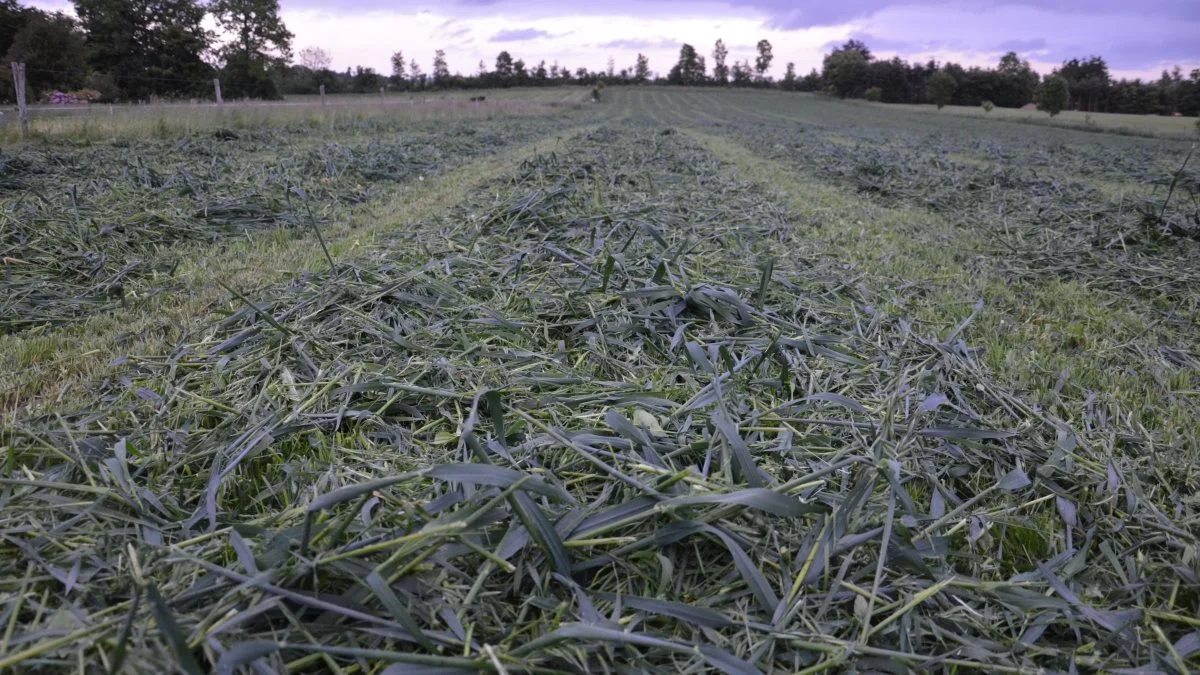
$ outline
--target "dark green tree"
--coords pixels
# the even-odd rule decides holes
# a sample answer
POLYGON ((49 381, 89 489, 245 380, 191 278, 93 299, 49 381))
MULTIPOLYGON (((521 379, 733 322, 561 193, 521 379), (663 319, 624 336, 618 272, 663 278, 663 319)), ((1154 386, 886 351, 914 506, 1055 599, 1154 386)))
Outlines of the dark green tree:
POLYGON ((714 60, 713 78, 716 83, 723 85, 728 84, 729 80, 729 68, 727 64, 728 50, 722 39, 718 39, 715 44, 712 55, 714 60))
POLYGON ((24 7, 15 0, 0 0, 0 56, 6 55, 16 35, 34 15, 43 14, 38 10, 24 7))
POLYGON ((1034 93, 1039 83, 1039 76, 1031 67, 1028 61, 1020 59, 1016 53, 1011 51, 1002 56, 996 71, 1000 79, 998 83, 998 91, 994 92, 990 100, 994 103, 1003 107, 1019 107, 1033 100, 1034 93))
POLYGON ((1062 77, 1067 83, 1069 96, 1066 108, 1091 111, 1098 111, 1104 109, 1111 87, 1111 77, 1105 60, 1098 56, 1091 56, 1086 59, 1072 59, 1065 62, 1054 74, 1062 77))
POLYGON ((870 61, 874 58, 871 51, 865 43, 856 39, 850 39, 839 49, 843 51, 858 51, 866 61, 870 61))
POLYGON ((785 74, 780 84, 781 88, 787 91, 791 91, 796 89, 797 79, 796 81, 795 64, 789 61, 786 65, 785 74))
POLYGON ((668 81, 673 84, 688 85, 703 84, 705 77, 705 68, 704 61, 690 44, 685 44, 681 46, 679 60, 672 68, 668 76, 668 81))
POLYGON ((372 68, 368 67, 356 66, 352 78, 352 91, 359 93, 376 93, 383 82, 383 77, 372 68))
POLYGON ((514 74, 514 60, 508 51, 501 51, 498 55, 495 62, 495 74, 502 79, 511 79, 514 74))
POLYGON ((194 0, 151 0, 149 10, 149 32, 147 38, 147 75, 152 79, 154 94, 162 96, 189 96, 208 92, 213 68, 203 59, 213 43, 213 35, 202 25, 206 15, 206 9, 194 0))
POLYGON ((752 71, 748 59, 741 62, 735 62, 732 67, 732 82, 733 86, 745 87, 750 85, 752 81, 752 71))
POLYGON ((635 66, 634 73, 635 82, 644 83, 649 79, 650 75, 648 57, 641 53, 637 55, 635 66))
POLYGON ((86 34, 89 67, 111 78, 125 99, 140 100, 155 96, 192 96, 207 93, 212 70, 203 58, 212 45, 213 36, 203 25, 207 10, 195 0, 75 0, 76 13, 86 34))
POLYGON ((773 57, 772 46, 768 40, 763 39, 758 42, 756 47, 758 54, 755 61, 755 67, 758 81, 766 81, 766 74, 770 67, 773 57))
POLYGON ((1067 80, 1060 75, 1053 75, 1046 78, 1037 94, 1037 105, 1039 110, 1047 112, 1052 118, 1066 108, 1069 102, 1070 92, 1067 80))
POLYGON ((932 75, 928 80, 927 89, 927 95, 930 102, 935 104, 939 110, 951 102, 956 88, 957 84, 953 76, 948 72, 944 70, 940 70, 932 75))
POLYGON ((849 48, 842 48, 832 52, 824 58, 822 77, 823 82, 830 87, 837 96, 844 98, 858 95, 867 88, 868 60, 859 49, 849 48))
POLYGON ((437 49, 435 53, 431 75, 436 86, 446 86, 450 77, 450 75, 444 49, 437 49))
POLYGON ((10 62, 25 62, 27 66, 26 76, 27 94, 32 101, 55 90, 76 89, 83 85, 87 70, 85 40, 73 19, 61 13, 50 13, 35 11, 28 15, 20 30, 16 32, 4 57, 4 67, 10 62))
POLYGON ((395 51, 390 58, 391 68, 391 80, 395 86, 402 86, 405 80, 407 71, 407 64, 402 51, 395 51))
POLYGON ((268 99, 279 98, 279 93, 271 74, 290 58, 292 34, 285 26, 279 14, 278 0, 214 0, 210 9, 219 26, 233 37, 220 51, 224 66, 221 75, 223 89, 229 98, 247 97, 268 99))

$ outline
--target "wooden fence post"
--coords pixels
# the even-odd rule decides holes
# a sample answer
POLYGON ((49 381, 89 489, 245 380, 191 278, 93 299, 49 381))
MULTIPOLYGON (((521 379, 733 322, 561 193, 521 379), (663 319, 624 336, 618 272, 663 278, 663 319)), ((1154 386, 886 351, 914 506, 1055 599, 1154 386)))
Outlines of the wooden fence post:
POLYGON ((219 78, 214 78, 213 82, 215 93, 216 101, 219 108, 223 108, 223 99, 222 95, 220 82, 219 78))
POLYGON ((29 122, 26 98, 26 82, 25 63, 12 62, 11 64, 13 75, 14 87, 18 105, 19 117, 23 136, 28 138, 29 132, 29 122))
POLYGON ((326 105, 326 98, 325 85, 322 83, 319 87, 320 98, 322 107, 326 105))

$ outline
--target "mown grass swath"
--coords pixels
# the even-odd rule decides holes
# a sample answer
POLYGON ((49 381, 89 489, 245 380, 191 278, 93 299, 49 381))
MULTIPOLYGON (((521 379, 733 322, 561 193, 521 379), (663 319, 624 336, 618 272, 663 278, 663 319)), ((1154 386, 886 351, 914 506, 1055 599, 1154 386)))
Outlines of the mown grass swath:
POLYGON ((576 672, 621 668, 740 673, 813 669, 1035 671, 1132 668, 1175 673, 1196 659, 1196 479, 1186 457, 1132 417, 1090 413, 1086 426, 1036 401, 991 367, 973 341, 979 307, 951 321, 905 315, 910 301, 936 293, 936 280, 892 285, 804 243, 796 214, 765 187, 746 182, 687 135, 635 120, 599 129, 532 161, 413 231, 398 233, 369 255, 267 289, 235 289, 224 315, 162 358, 132 358, 123 377, 104 383, 91 402, 8 430, 1 556, 19 573, 4 581, 5 666, 67 670, 81 658, 151 672, 177 667, 318 671, 370 663, 375 673, 420 666, 444 671, 576 672))
POLYGON ((76 148, 59 144, 23 147, 0 156, 0 248, 4 255, 4 295, 0 302, 0 332, 10 332, 48 324, 61 325, 138 299, 127 291, 131 281, 157 280, 140 294, 170 292, 178 258, 173 248, 184 242, 211 241, 256 231, 313 227, 385 192, 388 187, 429 176, 514 143, 526 142, 565 124, 560 117, 530 119, 498 119, 484 127, 464 122, 412 128, 410 121, 372 119, 314 125, 227 127, 158 140, 119 141, 76 148))

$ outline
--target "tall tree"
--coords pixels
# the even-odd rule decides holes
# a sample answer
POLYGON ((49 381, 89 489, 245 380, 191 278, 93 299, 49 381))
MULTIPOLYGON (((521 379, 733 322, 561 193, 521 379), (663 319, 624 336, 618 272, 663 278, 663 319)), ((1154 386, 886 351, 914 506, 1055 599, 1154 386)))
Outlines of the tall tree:
POLYGON ((639 83, 643 83, 647 81, 650 75, 648 57, 641 53, 638 53, 635 64, 634 75, 635 81, 639 83))
POLYGON ((729 80, 729 68, 727 64, 728 51, 722 39, 718 39, 715 44, 712 55, 714 60, 713 78, 719 84, 727 84, 729 80))
POLYGON ((213 35, 203 26, 206 10, 197 0, 75 0, 76 14, 87 36, 88 60, 92 69, 110 76, 127 99, 142 99, 156 95, 174 96, 193 95, 206 91, 211 68, 203 58, 212 45, 213 35))
POLYGON ((867 87, 868 63, 861 50, 855 48, 843 47, 832 52, 824 58, 822 79, 839 97, 844 98, 860 95, 867 87))
POLYGON ((16 32, 4 58, 5 66, 11 61, 30 63, 27 73, 27 93, 34 98, 57 89, 76 89, 83 84, 87 69, 84 39, 73 19, 61 13, 34 11, 28 16, 20 30, 16 32))
POLYGON ((401 81, 405 78, 407 65, 404 57, 402 51, 396 51, 390 56, 391 70, 391 75, 394 80, 401 81))
POLYGON ((927 95, 930 102, 935 104, 939 110, 951 102, 957 85, 953 76, 946 70, 940 70, 932 75, 928 80, 927 89, 927 95))
POLYGON ((439 86, 446 86, 450 76, 444 50, 439 49, 435 51, 435 56, 433 62, 433 68, 431 74, 435 84, 439 86))
POLYGON ((1061 76, 1067 83, 1069 94, 1068 107, 1073 107, 1080 110, 1097 111, 1102 107, 1107 98, 1111 84, 1111 77, 1105 60, 1098 56, 1092 56, 1086 59, 1072 59, 1064 63, 1054 74, 1061 76))
POLYGON ((0 56, 6 55, 16 35, 33 15, 41 12, 37 10, 24 7, 15 0, 0 0, 0 56))
POLYGON ((215 36, 203 25, 206 15, 206 9, 195 0, 150 0, 149 27, 146 74, 153 79, 155 93, 159 95, 194 95, 207 92, 212 68, 203 58, 210 49, 215 36))
POLYGON ((107 74, 117 85, 126 98, 139 99, 150 93, 149 82, 142 77, 147 66, 146 59, 147 8, 144 2, 124 0, 74 0, 75 12, 86 35, 88 64, 94 70, 107 74))
POLYGON ((232 36, 231 40, 221 48, 220 53, 224 63, 222 85, 230 97, 277 98, 278 92, 270 73, 290 58, 292 34, 285 26, 279 14, 279 0, 215 0, 209 7, 219 27, 232 36))
POLYGON ((313 71, 320 71, 329 69, 332 62, 332 57, 329 52, 319 47, 309 46, 301 50, 298 55, 299 64, 313 71))
POLYGON ((508 51, 501 51, 498 55, 495 62, 495 72, 498 77, 502 79, 508 79, 513 77, 514 73, 514 62, 513 58, 508 51))
POLYGON ((1067 107, 1070 95, 1068 81, 1062 75, 1053 75, 1046 78, 1037 94, 1037 105, 1039 110, 1047 112, 1052 118, 1067 107))
POLYGON ((839 49, 845 51, 850 50, 859 52, 866 61, 871 61, 873 58, 871 51, 864 42, 856 39, 850 39, 839 49))
POLYGON ((796 90, 796 79, 795 66, 794 62, 787 62, 786 67, 785 74, 781 82, 781 89, 788 91, 796 90))
POLYGON ((769 69, 773 58, 772 46, 768 40, 762 39, 757 44, 757 49, 758 55, 755 61, 755 68, 758 80, 762 81, 766 79, 766 73, 769 69))
POLYGON ((1039 76, 1033 70, 1027 60, 1023 60, 1014 52, 1010 51, 1000 58, 996 73, 999 78, 991 99, 994 104, 1004 107, 1019 107, 1031 101, 1039 81, 1039 76))
POLYGON ((705 68, 703 59, 689 43, 681 46, 678 62, 672 68, 667 80, 673 84, 694 85, 703 83, 705 78, 705 68))
POLYGON ((752 80, 752 69, 747 59, 740 62, 735 62, 732 68, 732 82, 734 86, 744 87, 750 85, 752 80))

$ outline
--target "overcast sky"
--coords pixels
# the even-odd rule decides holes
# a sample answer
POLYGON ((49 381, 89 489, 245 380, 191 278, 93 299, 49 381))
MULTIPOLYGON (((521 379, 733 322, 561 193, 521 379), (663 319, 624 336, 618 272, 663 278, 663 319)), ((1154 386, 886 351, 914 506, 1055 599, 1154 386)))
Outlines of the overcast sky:
MULTIPOLYGON (((451 71, 475 72, 481 58, 491 70, 498 52, 505 49, 531 66, 542 60, 574 68, 603 69, 611 55, 618 69, 631 67, 638 52, 647 54, 653 71, 665 73, 676 59, 682 42, 690 43, 711 62, 712 44, 723 37, 733 60, 753 59, 755 43, 764 37, 773 43, 775 58, 771 74, 781 76, 788 61, 794 61, 801 75, 816 66, 832 45, 853 37, 864 40, 880 58, 898 55, 907 60, 950 60, 967 65, 993 65, 1006 50, 1015 50, 1044 73, 1068 58, 1099 54, 1106 59, 1115 77, 1157 78, 1161 70, 1180 64, 1185 74, 1200 66, 1200 0, 967 0, 958 2, 887 0, 731 0, 723 2, 672 0, 580 2, 569 0, 445 0, 438 2, 399 0, 281 0, 283 19, 295 36, 294 51, 316 45, 332 53, 334 69, 363 64, 388 73, 390 53, 400 49, 429 72, 435 48, 445 49, 451 71)), ((67 0, 42 0, 33 4, 50 9, 71 9, 67 0)))

